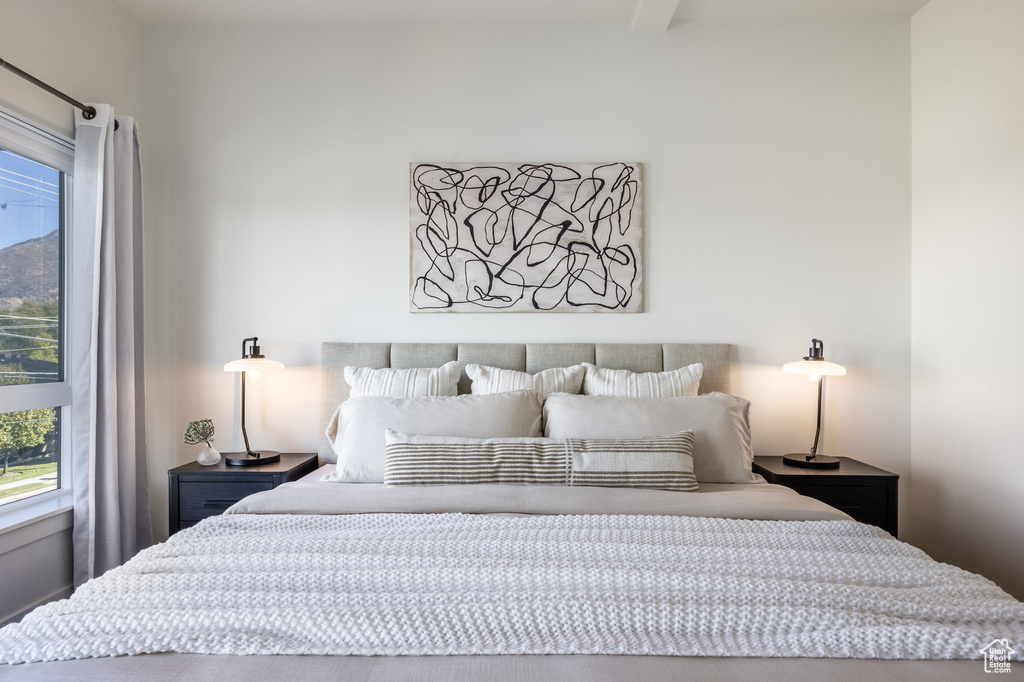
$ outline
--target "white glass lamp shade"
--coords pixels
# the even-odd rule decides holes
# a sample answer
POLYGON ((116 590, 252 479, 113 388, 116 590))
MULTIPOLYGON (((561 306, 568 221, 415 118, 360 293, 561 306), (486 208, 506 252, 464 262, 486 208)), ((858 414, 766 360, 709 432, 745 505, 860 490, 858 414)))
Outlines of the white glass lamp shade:
POLYGON ((282 371, 286 367, 280 362, 263 358, 241 358, 229 362, 224 365, 224 372, 255 372, 282 371))
POLYGON ((846 368, 836 363, 822 360, 802 360, 786 363, 783 367, 783 371, 787 373, 809 375, 814 378, 821 376, 844 376, 847 372, 846 368))

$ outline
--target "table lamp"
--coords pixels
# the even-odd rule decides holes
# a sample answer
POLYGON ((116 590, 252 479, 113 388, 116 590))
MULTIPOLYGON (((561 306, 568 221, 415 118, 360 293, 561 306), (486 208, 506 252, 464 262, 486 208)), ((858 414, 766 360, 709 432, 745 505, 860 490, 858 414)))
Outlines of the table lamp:
POLYGON ((814 440, 809 453, 796 453, 784 455, 783 459, 786 464, 800 467, 825 469, 830 468, 838 468, 841 462, 838 458, 816 454, 817 450, 822 422, 822 388, 824 376, 841 376, 846 375, 846 368, 836 363, 825 361, 823 351, 823 341, 816 339, 812 339, 812 346, 809 350, 809 354, 800 361, 791 362, 784 365, 783 371, 787 373, 807 375, 811 381, 817 381, 818 387, 817 412, 817 423, 814 440))
POLYGON ((258 337, 251 337, 243 340, 242 345, 242 358, 225 364, 224 372, 241 372, 241 427, 246 449, 245 453, 223 453, 227 466, 254 466, 273 463, 280 461, 280 453, 275 451, 253 451, 250 447, 247 435, 245 423, 246 373, 254 372, 254 378, 262 371, 279 371, 284 369, 284 365, 279 362, 267 359, 260 352, 260 348, 257 344, 258 337))

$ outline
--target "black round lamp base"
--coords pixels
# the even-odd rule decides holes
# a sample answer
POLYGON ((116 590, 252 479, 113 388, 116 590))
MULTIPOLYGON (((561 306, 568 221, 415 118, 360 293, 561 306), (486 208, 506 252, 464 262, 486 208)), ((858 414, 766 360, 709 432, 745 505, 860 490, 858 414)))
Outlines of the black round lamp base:
POLYGON ((808 460, 809 455, 805 453, 794 453, 783 456, 784 463, 788 465, 806 468, 819 469, 827 469, 838 468, 840 465, 840 460, 835 457, 816 455, 812 458, 808 460))
POLYGON ((275 451, 260 451, 258 457, 250 455, 246 452, 234 453, 224 453, 224 459, 227 466, 256 466, 274 463, 280 461, 280 453, 275 451))

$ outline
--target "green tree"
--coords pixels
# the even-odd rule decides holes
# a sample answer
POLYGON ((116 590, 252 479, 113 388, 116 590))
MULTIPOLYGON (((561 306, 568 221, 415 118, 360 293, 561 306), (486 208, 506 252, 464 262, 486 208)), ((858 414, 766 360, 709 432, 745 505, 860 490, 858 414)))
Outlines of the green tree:
POLYGON ((24 448, 42 445, 45 441, 46 436, 53 428, 55 416, 55 407, 4 413, 0 413, 0 449, 3 459, 3 467, 1 475, 7 475, 10 458, 24 448))
MULTIPOLYGON (((41 302, 27 300, 22 303, 14 314, 25 319, 17 321, 17 326, 28 326, 23 335, 37 337, 33 339, 18 339, 19 342, 29 347, 38 347, 39 349, 28 353, 29 358, 55 363, 58 361, 57 354, 57 344, 53 340, 57 334, 58 306, 57 301, 41 302)), ((18 332, 17 328, 11 331, 18 332)))
MULTIPOLYGON (((0 454, 3 458, 3 467, 0 476, 7 476, 10 459, 14 455, 16 462, 20 457, 21 449, 44 444, 47 434, 53 429, 56 412, 54 407, 37 409, 0 413, 0 454)), ((12 385, 28 383, 28 379, 17 374, 21 372, 21 366, 16 364, 7 366, 15 373, 0 377, 0 385, 12 385)))
POLYGON ((11 377, 16 365, 20 370, 22 360, 31 360, 49 363, 56 367, 58 362, 58 343, 56 339, 59 332, 59 305, 57 301, 39 301, 25 300, 14 311, 0 310, 0 371, 4 372, 3 377, 11 377))

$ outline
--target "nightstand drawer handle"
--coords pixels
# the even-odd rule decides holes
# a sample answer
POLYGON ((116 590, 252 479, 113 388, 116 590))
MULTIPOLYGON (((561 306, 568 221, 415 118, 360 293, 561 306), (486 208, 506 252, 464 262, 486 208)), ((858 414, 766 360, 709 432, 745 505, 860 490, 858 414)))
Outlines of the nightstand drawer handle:
POLYGON ((203 509, 209 509, 224 510, 234 504, 238 500, 206 500, 203 505, 203 509))

